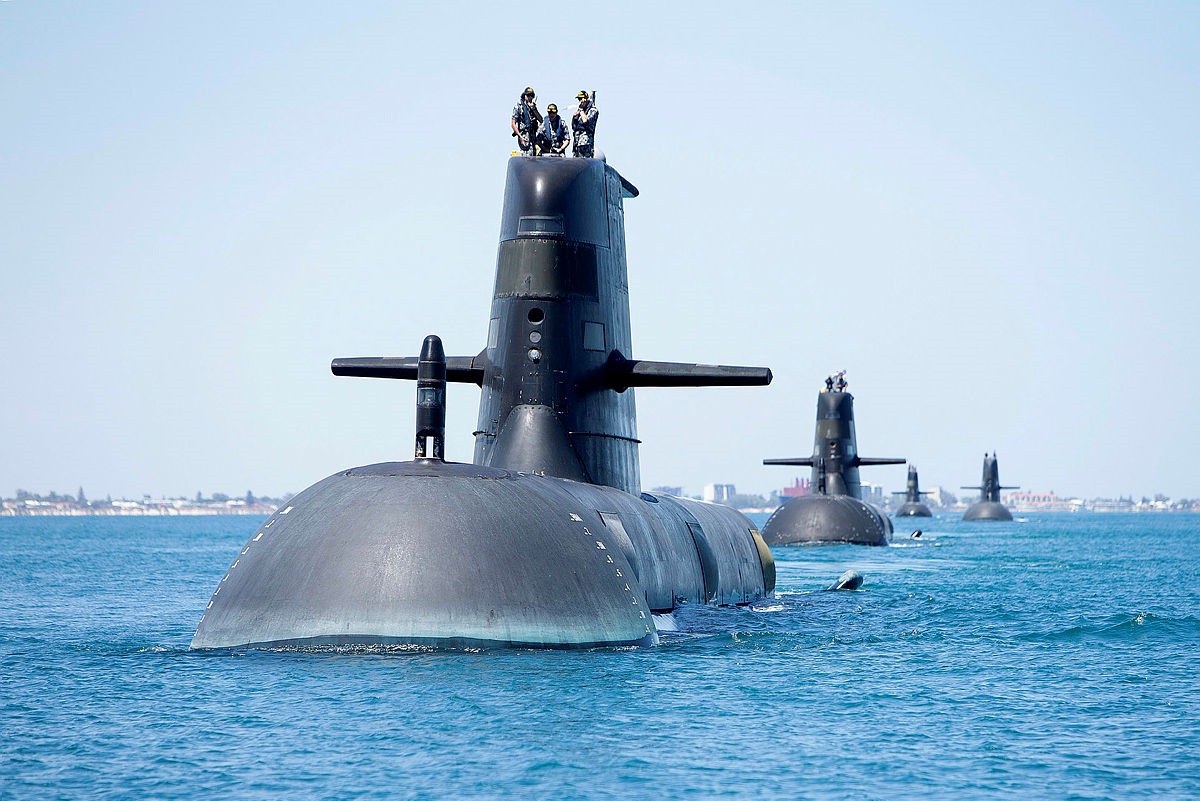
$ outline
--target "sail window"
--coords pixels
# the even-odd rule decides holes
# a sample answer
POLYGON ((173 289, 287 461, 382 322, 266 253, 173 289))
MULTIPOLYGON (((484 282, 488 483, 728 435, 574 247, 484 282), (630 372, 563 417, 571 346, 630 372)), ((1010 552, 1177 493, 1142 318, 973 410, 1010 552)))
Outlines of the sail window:
POLYGON ((583 331, 583 345, 585 350, 602 352, 606 350, 605 343, 605 327, 601 323, 585 321, 583 331))
POLYGON ((518 225, 518 235, 539 236, 561 236, 564 232, 563 216, 521 216, 518 225))

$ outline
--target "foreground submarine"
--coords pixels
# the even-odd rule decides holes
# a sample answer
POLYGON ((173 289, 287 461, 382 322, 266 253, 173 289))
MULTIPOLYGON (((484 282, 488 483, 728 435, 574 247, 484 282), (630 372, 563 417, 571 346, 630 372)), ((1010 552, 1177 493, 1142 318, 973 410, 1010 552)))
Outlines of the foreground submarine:
POLYGON ((980 500, 969 507, 961 518, 965 521, 1009 521, 1013 519, 1011 513, 1000 501, 1000 489, 1017 489, 1017 486, 1000 486, 998 474, 998 463, 994 452, 989 456, 985 451, 983 464, 981 486, 965 486, 961 488, 980 490, 980 500))
POLYGON ((413 460, 351 468, 328 477, 293 498, 257 530, 220 581, 194 635, 192 649, 348 645, 417 645, 452 648, 505 646, 564 648, 655 644, 655 616, 685 603, 747 604, 772 592, 776 578, 771 552, 750 520, 729 507, 641 492, 633 387, 767 385, 769 369, 642 361, 632 358, 622 202, 639 192, 602 159, 515 158, 508 165, 493 297, 486 346, 478 355, 446 358, 439 338, 427 337, 418 358, 337 358, 331 367, 335 375, 417 379, 417 433, 413 460), (482 388, 473 464, 444 461, 445 382, 475 383, 482 388))
POLYGON ((816 427, 812 457, 763 460, 765 465, 803 465, 812 467, 812 494, 792 499, 776 510, 763 527, 762 536, 769 546, 825 543, 847 543, 867 545, 888 545, 893 531, 893 525, 887 515, 862 500, 858 468, 862 466, 904 464, 906 459, 858 457, 852 395, 847 391, 843 372, 826 379, 826 387, 818 396, 816 427))
POLYGON ((898 495, 905 495, 905 502, 893 513, 893 517, 932 517, 932 513, 926 504, 922 503, 922 496, 930 494, 919 490, 918 472, 915 466, 909 464, 905 491, 892 493, 898 495))

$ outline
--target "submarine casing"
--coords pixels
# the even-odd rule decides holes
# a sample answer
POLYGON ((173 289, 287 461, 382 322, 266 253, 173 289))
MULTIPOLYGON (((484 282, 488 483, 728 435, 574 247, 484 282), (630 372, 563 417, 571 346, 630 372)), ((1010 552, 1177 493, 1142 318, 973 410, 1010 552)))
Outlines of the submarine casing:
POLYGON ((995 501, 980 501, 970 506, 964 513, 962 519, 966 521, 1009 521, 1013 519, 1011 512, 1002 503, 995 501))
POLYGON ((458 647, 507 646, 565 648, 652 644, 658 640, 650 614, 672 610, 679 602, 744 604, 759 598, 774 585, 773 564, 761 558, 752 526, 729 538, 737 523, 729 508, 663 496, 636 497, 611 488, 472 465, 424 460, 366 466, 336 473, 294 497, 257 531, 225 574, 191 641, 193 648, 292 647, 359 644, 458 647))
POLYGON ((889 518, 870 504, 847 495, 811 495, 792 499, 775 511, 763 527, 762 536, 769 546, 779 546, 827 543, 844 543, 876 546, 890 543, 894 528, 889 518))

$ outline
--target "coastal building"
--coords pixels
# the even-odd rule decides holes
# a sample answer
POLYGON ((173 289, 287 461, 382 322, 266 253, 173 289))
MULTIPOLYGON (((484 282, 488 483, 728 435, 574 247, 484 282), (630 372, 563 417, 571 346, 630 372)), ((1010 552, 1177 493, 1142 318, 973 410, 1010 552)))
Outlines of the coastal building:
POLYGON ((708 502, 717 503, 725 503, 737 494, 735 485, 731 484, 721 484, 713 483, 705 486, 703 492, 703 500, 708 502))

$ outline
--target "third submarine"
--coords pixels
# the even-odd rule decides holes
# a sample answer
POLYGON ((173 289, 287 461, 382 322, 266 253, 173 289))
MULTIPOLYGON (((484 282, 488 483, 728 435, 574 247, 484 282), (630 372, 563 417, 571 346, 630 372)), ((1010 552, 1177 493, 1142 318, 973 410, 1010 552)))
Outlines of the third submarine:
POLYGON ((508 164, 492 305, 485 347, 478 355, 446 358, 439 338, 427 337, 419 357, 335 359, 334 374, 417 380, 417 434, 414 460, 343 469, 298 494, 262 525, 234 560, 208 604, 192 640, 192 649, 347 645, 502 646, 569 648, 657 643, 654 613, 668 613, 682 603, 748 604, 773 591, 776 573, 770 551, 751 520, 729 507, 641 492, 633 387, 764 385, 772 380, 769 369, 643 361, 632 358, 622 202, 639 192, 602 158, 514 157, 508 164), (445 382, 475 383, 482 388, 473 464, 444 461, 445 382))
POLYGON ((918 473, 915 466, 909 464, 905 491, 892 493, 898 495, 905 495, 905 502, 894 512, 893 517, 933 517, 928 507, 921 499, 923 495, 927 495, 930 493, 919 491, 918 473))
POLYGON ((1000 501, 1000 489, 1017 489, 1017 486, 1000 486, 998 474, 998 462, 994 452, 989 456, 985 451, 983 464, 981 486, 964 486, 963 489, 975 489, 981 492, 980 500, 968 508, 961 518, 965 521, 1009 521, 1013 519, 1011 513, 1000 501))

